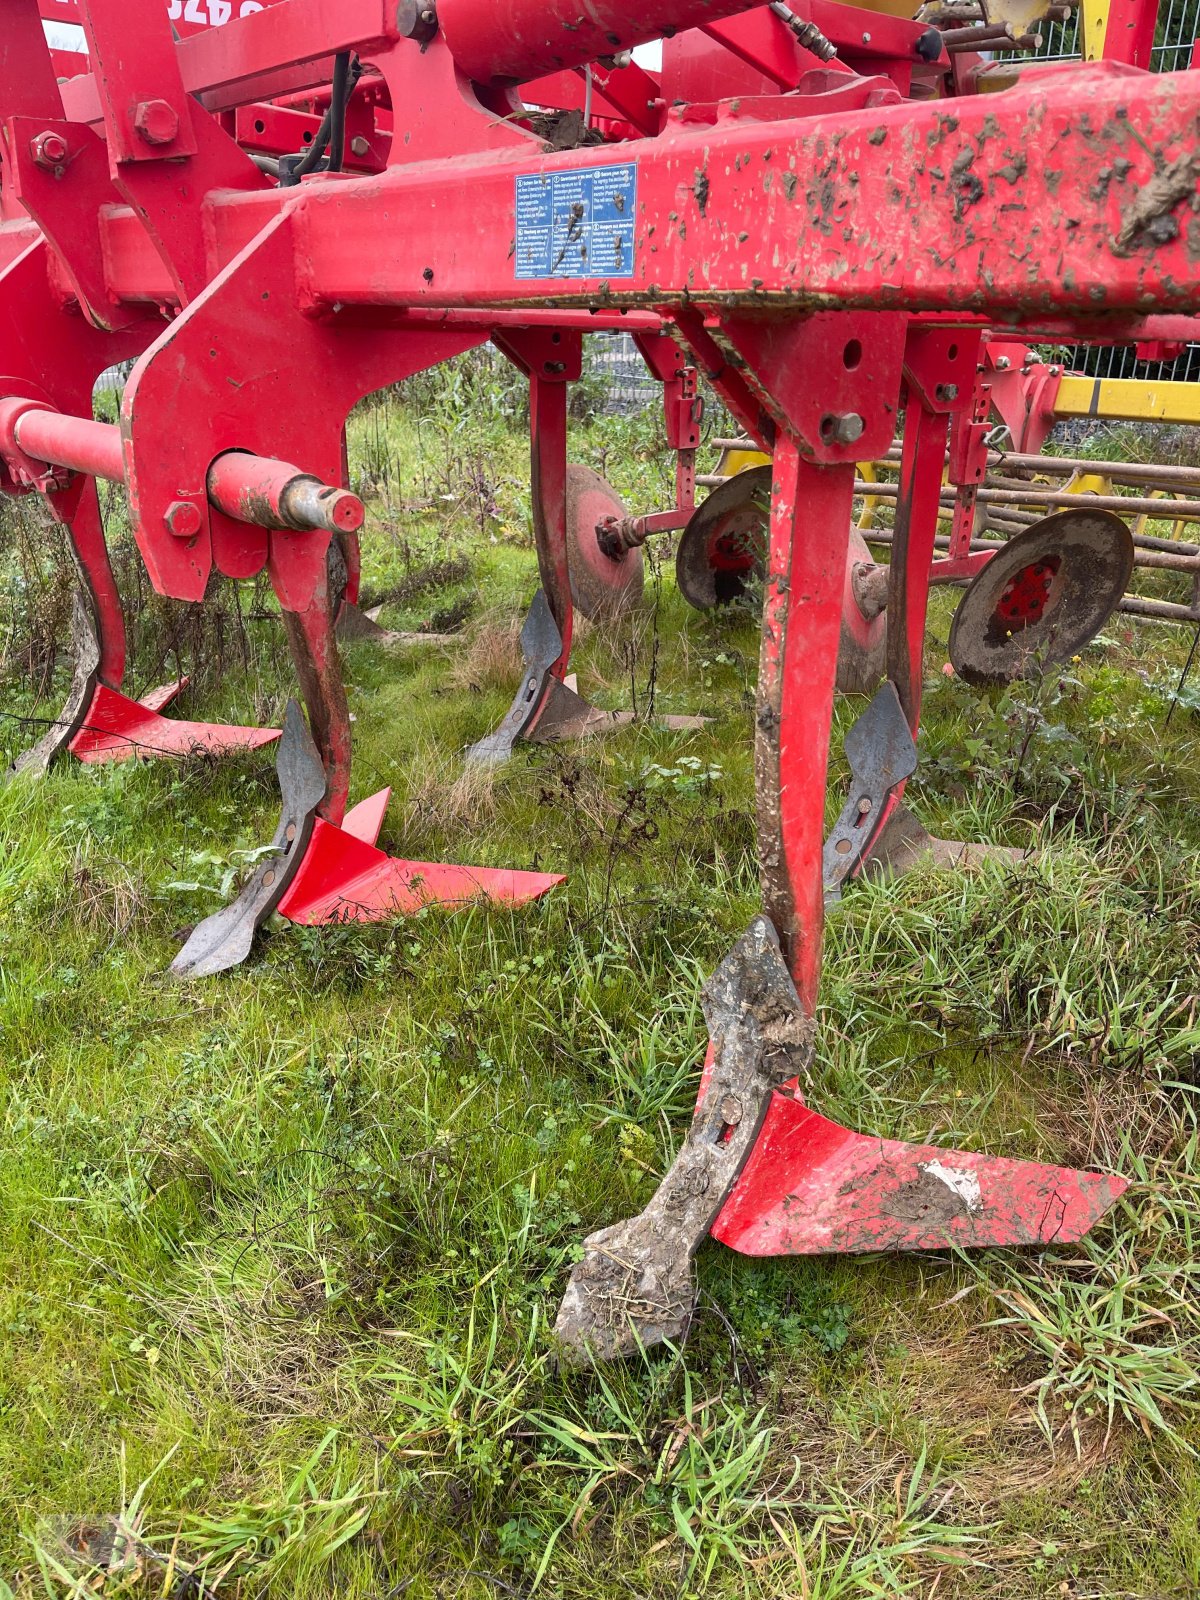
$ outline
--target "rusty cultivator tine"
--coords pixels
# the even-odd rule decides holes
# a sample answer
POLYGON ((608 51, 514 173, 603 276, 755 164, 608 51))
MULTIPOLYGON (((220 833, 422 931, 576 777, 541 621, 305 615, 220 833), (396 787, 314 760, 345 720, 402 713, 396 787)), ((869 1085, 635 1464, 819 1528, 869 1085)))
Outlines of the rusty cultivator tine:
POLYGON ((522 629, 521 644, 525 670, 524 677, 508 712, 496 728, 469 748, 466 759, 472 764, 486 767, 501 764, 510 758, 514 744, 531 725, 552 692, 550 685, 559 681, 551 676, 551 670, 563 653, 563 640, 544 589, 539 589, 534 597, 522 629))
POLYGON ((588 1236, 583 1259, 573 1268, 554 1328, 562 1347, 575 1358, 608 1359, 666 1339, 677 1339, 686 1331, 694 1305, 693 1256, 709 1232, 758 1139, 774 1089, 805 1072, 813 1049, 814 1025, 805 1014, 781 952, 777 932, 766 917, 757 917, 705 986, 701 997, 712 1046, 707 1088, 683 1145, 649 1205, 640 1215, 588 1236))
POLYGON ((876 693, 869 706, 848 732, 843 746, 851 769, 848 799, 824 846, 823 859, 826 900, 837 900, 843 882, 862 866, 887 816, 893 791, 917 770, 917 752, 910 727, 902 711, 894 685, 889 680, 876 693))

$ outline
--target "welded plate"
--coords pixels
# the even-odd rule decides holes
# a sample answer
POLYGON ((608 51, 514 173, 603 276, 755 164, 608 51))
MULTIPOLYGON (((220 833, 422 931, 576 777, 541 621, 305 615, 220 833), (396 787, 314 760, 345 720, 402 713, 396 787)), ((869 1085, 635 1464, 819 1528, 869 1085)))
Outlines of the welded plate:
POLYGON ((826 1119, 785 1093, 775 1093, 757 1142, 713 1226, 713 1236, 743 1254, 759 1256, 1035 1245, 1072 1242, 1083 1236, 1128 1186, 1121 1177, 878 1138, 852 1131, 826 1119))
POLYGON ((954 616, 948 648, 954 669, 967 681, 979 685, 1009 682, 1036 672, 1041 665, 1068 660, 1095 637, 1125 592, 1133 570, 1134 548, 1129 528, 1116 513, 1084 507, 1057 512, 1015 535, 988 563, 967 588, 954 616))
POLYGON ((768 465, 741 472, 714 490, 694 512, 681 537, 676 556, 676 582, 686 601, 697 609, 706 610, 741 599, 754 579, 763 577, 771 498, 772 467, 768 465))
POLYGON ((628 549, 616 560, 605 553, 597 539, 596 526, 607 518, 625 519, 626 512, 622 501, 604 479, 586 466, 568 465, 566 480, 566 534, 572 601, 576 609, 589 620, 600 621, 621 616, 641 604, 644 588, 644 568, 642 548, 628 549))
POLYGON ((277 757, 277 769, 281 792, 281 818, 269 851, 235 900, 197 925, 169 969, 175 976, 193 978, 210 976, 240 964, 249 955, 256 930, 277 905, 305 857, 316 816, 316 809, 325 797, 326 777, 322 762, 297 701, 288 701, 277 757))

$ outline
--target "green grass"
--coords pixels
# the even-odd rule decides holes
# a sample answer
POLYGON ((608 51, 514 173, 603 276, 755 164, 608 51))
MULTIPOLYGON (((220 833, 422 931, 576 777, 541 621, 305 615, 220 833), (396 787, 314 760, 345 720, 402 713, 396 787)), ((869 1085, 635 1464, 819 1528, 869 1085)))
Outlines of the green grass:
MULTIPOLYGON (((813 1105, 868 1132, 1120 1169, 1132 1188, 1086 1244, 1034 1255, 750 1261, 710 1242, 700 1254, 701 1307, 687 1344, 596 1375, 556 1370, 546 1332, 583 1234, 643 1206, 685 1130, 704 1047, 698 988, 757 908, 751 743, 756 634, 753 618, 690 613, 666 569, 652 573, 647 614, 614 633, 583 629, 579 684, 606 706, 638 700, 714 719, 687 736, 638 726, 602 743, 522 751, 495 777, 463 779, 460 751, 504 712, 516 677, 515 627, 533 586, 524 451, 510 391, 466 374, 459 390, 416 390, 359 415, 353 457, 379 491, 366 544, 366 588, 395 628, 463 623, 461 645, 348 653, 357 797, 393 786, 384 844, 399 854, 568 871, 569 885, 524 912, 432 913, 381 927, 271 928, 246 968, 193 990, 164 979, 178 930, 213 908, 275 823, 271 761, 57 769, 46 782, 0 788, 0 1594, 171 1596, 671 1596, 1188 1596, 1200 1582, 1196 1263, 1200 722, 1186 703, 1163 725, 1189 638, 1119 619, 1068 673, 1033 689, 983 696, 941 676, 952 596, 937 595, 930 624, 928 720, 916 809, 938 832, 1037 846, 1023 865, 854 887, 830 922, 813 1105)), ((291 685, 263 597, 243 596, 241 624, 222 590, 223 651, 192 617, 179 646, 195 677, 186 712, 231 719, 278 715, 291 685)), ((578 429, 575 457, 602 465, 639 508, 666 492, 651 428, 642 419, 578 429)), ((138 607, 134 682, 163 676, 163 618, 184 608, 138 607)), ((14 664, 1 703, 9 719, 47 711, 14 664)), ((857 705, 839 704, 835 778, 857 705)), ((10 751, 30 735, 6 719, 10 751)))

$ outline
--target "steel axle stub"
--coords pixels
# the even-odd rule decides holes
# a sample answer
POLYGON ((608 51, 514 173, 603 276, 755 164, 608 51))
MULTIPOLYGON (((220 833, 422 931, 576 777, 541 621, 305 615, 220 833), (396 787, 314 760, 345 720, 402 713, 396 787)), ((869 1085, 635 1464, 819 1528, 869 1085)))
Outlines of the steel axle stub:
POLYGON ((776 931, 767 917, 758 916, 704 987, 703 1006, 713 1048, 709 1081, 684 1144, 648 1207, 638 1216, 596 1232, 585 1240, 585 1257, 573 1268, 554 1328, 565 1358, 578 1364, 624 1355, 685 1333, 694 1307, 693 1259, 754 1147, 775 1088, 804 1072, 812 1055, 815 1026, 804 1012, 781 953, 776 931))
POLYGON ((607 519, 625 520, 626 510, 620 499, 603 478, 589 468, 571 464, 566 470, 566 535, 572 600, 576 610, 593 622, 618 618, 641 604, 644 587, 644 565, 642 548, 625 548, 617 558, 609 555, 601 546, 596 529, 607 519))
POLYGON ((1007 683, 1036 671, 1039 665, 1067 660, 1095 637, 1126 591, 1134 566, 1134 544, 1127 525, 1115 512, 1084 507, 1054 513, 1013 536, 970 583, 956 611, 949 638, 949 654, 957 674, 974 685, 1007 683))
POLYGON ((177 977, 195 978, 211 976, 240 964, 249 955, 257 929, 278 904, 304 858, 320 804, 326 793, 326 774, 298 702, 288 701, 276 763, 282 799, 281 818, 270 850, 235 900, 197 925, 170 967, 177 977))

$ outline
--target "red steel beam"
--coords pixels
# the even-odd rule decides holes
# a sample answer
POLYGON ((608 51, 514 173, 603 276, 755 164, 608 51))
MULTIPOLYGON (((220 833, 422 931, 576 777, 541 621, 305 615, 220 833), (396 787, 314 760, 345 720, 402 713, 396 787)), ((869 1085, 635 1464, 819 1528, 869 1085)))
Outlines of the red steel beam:
MULTIPOLYGON (((392 169, 382 174, 233 197, 213 194, 206 201, 217 270, 243 251, 283 207, 293 207, 298 293, 313 313, 354 306, 469 309, 662 307, 671 305, 801 312, 819 307, 948 312, 1020 322, 1052 319, 1064 329, 1118 314, 1200 311, 1200 286, 1179 219, 1196 191, 1200 73, 1150 74, 1098 63, 1029 75, 1004 95, 846 112, 832 134, 819 118, 766 121, 726 114, 712 126, 674 122, 659 139, 550 155, 507 151, 392 169), (516 276, 515 177, 582 172, 618 161, 636 163, 638 189, 629 278, 531 280, 516 276)), ((136 216, 116 209, 100 219, 112 295, 122 301, 171 302, 172 290, 136 216)))
POLYGON ((1099 63, 1039 74, 1002 95, 847 113, 832 131, 817 118, 766 122, 729 114, 699 130, 679 121, 657 140, 534 158, 519 153, 397 169, 350 183, 312 186, 301 196, 294 218, 300 295, 315 308, 339 305, 687 305, 801 313, 818 307, 971 312, 1000 317, 1199 309, 1200 285, 1180 221, 1196 192, 1200 74, 1152 75, 1099 63), (619 160, 637 163, 636 225, 630 228, 631 276, 604 280, 527 280, 517 276, 514 179, 519 175, 582 172, 619 160), (404 218, 379 250, 383 217, 404 218))

